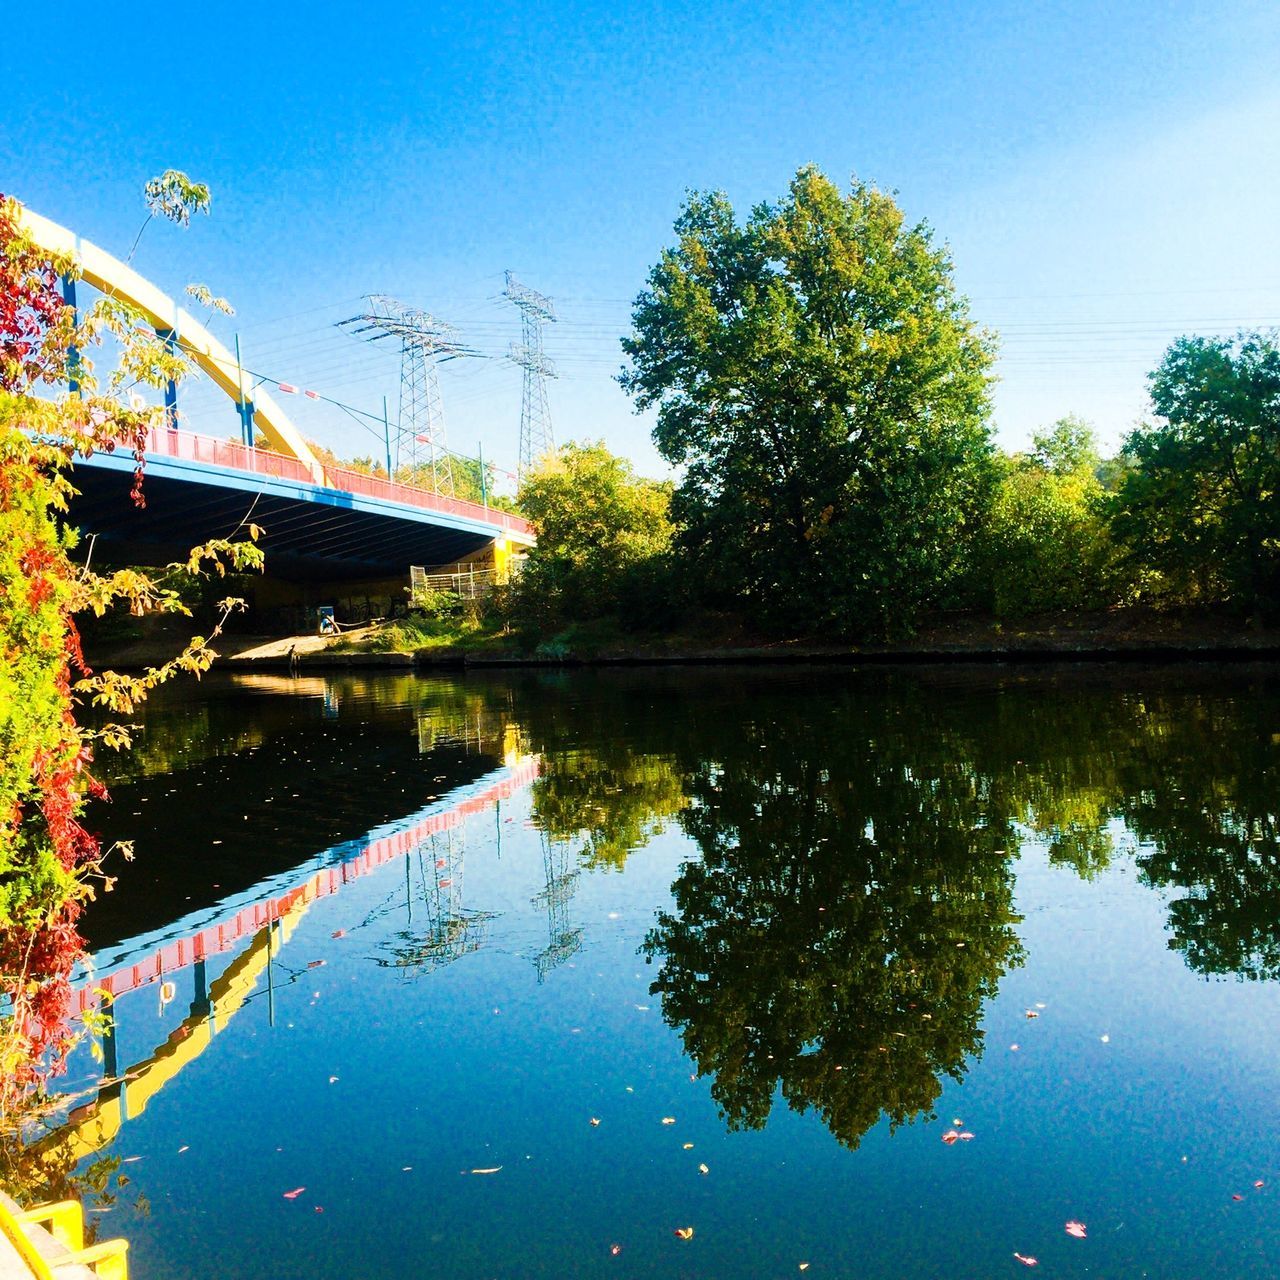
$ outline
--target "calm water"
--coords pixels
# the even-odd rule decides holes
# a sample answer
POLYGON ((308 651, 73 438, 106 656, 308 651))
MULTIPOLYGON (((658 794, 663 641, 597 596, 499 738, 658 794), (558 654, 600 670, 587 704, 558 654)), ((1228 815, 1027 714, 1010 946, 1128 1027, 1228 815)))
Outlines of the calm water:
POLYGON ((527 673, 453 679, 220 679, 158 699, 99 819, 109 838, 134 838, 138 856, 86 920, 97 982, 118 992, 106 1060, 127 1080, 98 1085, 103 1069, 82 1053, 67 1079, 80 1107, 44 1141, 47 1162, 102 1190, 101 1230, 130 1238, 135 1277, 791 1277, 982 1277, 1023 1274, 1018 1252, 1049 1276, 1263 1277, 1280 1270, 1280 885, 1276 822, 1280 761, 1280 680, 1270 668, 1152 670, 527 673))

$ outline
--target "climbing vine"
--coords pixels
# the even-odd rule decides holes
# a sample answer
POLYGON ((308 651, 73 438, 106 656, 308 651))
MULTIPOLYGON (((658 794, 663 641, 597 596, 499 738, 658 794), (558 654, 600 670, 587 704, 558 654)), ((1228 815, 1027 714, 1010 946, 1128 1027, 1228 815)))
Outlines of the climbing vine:
MULTIPOLYGON (((215 656, 208 644, 238 600, 221 601, 221 618, 209 637, 197 636, 169 662, 136 675, 90 671, 84 660, 74 617, 123 602, 134 612, 188 612, 164 571, 150 576, 131 569, 97 575, 74 561, 77 533, 66 518, 74 491, 74 462, 97 451, 130 450, 136 460, 133 501, 141 506, 145 435, 162 420, 163 409, 146 403, 145 392, 185 376, 190 363, 143 326, 141 316, 117 299, 103 298, 81 318, 63 299, 59 278, 76 278, 76 263, 42 251, 23 232, 18 202, 0 195, 0 1119, 7 1116, 61 1066, 77 1031, 69 1015, 70 979, 84 945, 75 926, 86 901, 110 882, 103 872, 104 851, 84 822, 87 802, 107 797, 92 770, 95 748, 127 748, 129 730, 121 723, 90 731, 77 715, 88 701, 118 715, 128 715, 152 688, 181 671, 201 673, 215 656), (111 371, 99 377, 92 358, 108 343, 114 355, 111 371)), ((261 567, 256 528, 246 524, 242 538, 205 543, 172 570, 217 575, 261 567)))

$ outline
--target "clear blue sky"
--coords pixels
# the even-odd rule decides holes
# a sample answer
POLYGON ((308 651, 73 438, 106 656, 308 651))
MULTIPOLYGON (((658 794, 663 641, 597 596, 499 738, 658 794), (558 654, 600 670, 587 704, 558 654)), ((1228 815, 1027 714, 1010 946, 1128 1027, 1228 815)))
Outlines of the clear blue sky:
MULTIPOLYGON (((632 299, 664 244, 686 188, 722 187, 739 207, 781 195, 796 167, 811 160, 840 180, 853 172, 896 190, 910 217, 927 219, 953 250, 958 279, 978 318, 1003 335, 995 425, 1006 448, 1068 410, 1091 419, 1113 444, 1144 410, 1144 376, 1172 335, 1280 322, 1280 83, 1280 8, 1273 3, 858 4, 440 5, 317 4, 188 6, 45 4, 21 25, 47 31, 50 51, 6 58, 6 110, 0 118, 0 188, 123 257, 142 219, 142 182, 172 165, 213 187, 213 214, 185 231, 153 224, 134 264, 168 290, 201 280, 232 300, 247 365, 370 408, 396 389, 395 359, 332 328, 370 292, 390 292, 456 323, 465 338, 496 358, 518 334, 513 311, 498 300, 504 267, 558 300, 562 321, 547 337, 563 376, 550 390, 557 438, 601 437, 652 473, 662 470, 642 420, 613 382, 632 299)), ((515 464, 520 374, 497 358, 445 365, 442 380, 451 446, 515 464)), ((349 453, 376 447, 347 421, 309 402, 289 402, 307 432, 349 453)), ((190 396, 192 426, 232 434, 235 414, 206 390, 190 396)))

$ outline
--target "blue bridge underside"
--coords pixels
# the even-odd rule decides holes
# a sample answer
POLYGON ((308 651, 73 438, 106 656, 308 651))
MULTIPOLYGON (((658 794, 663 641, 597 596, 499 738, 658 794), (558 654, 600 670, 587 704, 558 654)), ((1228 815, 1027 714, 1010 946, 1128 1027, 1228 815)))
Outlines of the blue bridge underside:
POLYGON ((405 575, 409 565, 444 566, 481 549, 502 532, 498 526, 290 480, 231 471, 209 465, 148 458, 143 486, 146 505, 140 510, 129 497, 135 464, 129 455, 97 455, 77 462, 72 481, 81 494, 72 501, 68 522, 80 529, 84 539, 96 533, 95 559, 118 563, 152 564, 185 558, 190 548, 212 538, 233 536, 251 521, 264 531, 260 540, 271 576, 299 582, 363 581, 405 575))

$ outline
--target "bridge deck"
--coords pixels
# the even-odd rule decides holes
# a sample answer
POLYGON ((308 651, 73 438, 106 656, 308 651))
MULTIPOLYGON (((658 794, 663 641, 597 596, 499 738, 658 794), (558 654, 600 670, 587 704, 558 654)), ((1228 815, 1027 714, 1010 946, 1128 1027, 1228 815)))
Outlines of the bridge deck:
POLYGON ((74 482, 81 495, 72 505, 71 519, 86 535, 99 534, 103 556, 141 561, 181 558, 191 546, 214 537, 232 536, 248 520, 264 528, 262 543, 272 573, 301 580, 368 579, 403 575, 410 564, 439 565, 462 559, 501 537, 528 546, 533 536, 529 522, 503 511, 340 468, 325 469, 330 485, 317 485, 304 462, 279 454, 193 433, 160 429, 150 432, 145 451, 144 508, 138 509, 128 497, 135 460, 127 453, 97 454, 76 463, 74 482))

